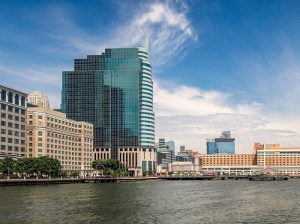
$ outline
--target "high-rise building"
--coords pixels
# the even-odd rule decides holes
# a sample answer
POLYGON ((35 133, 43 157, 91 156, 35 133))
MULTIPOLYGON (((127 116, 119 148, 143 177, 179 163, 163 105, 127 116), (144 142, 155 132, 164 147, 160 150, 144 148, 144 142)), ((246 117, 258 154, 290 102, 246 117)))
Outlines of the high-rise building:
POLYGON ((32 93, 28 95, 27 99, 27 103, 30 104, 34 105, 38 107, 50 108, 49 104, 49 100, 47 96, 46 97, 43 93, 36 91, 32 92, 32 93))
POLYGON ((216 153, 225 154, 235 154, 235 138, 231 138, 231 134, 230 131, 224 131, 220 137, 221 138, 209 139, 207 141, 207 154, 218 154, 216 153))
POLYGON ((21 91, 13 89, 12 88, 0 85, 0 113, 1 117, 0 130, 1 128, 0 137, 0 158, 11 157, 25 157, 25 141, 26 107, 26 100, 27 94, 21 91))
POLYGON ((134 171, 137 176, 142 171, 138 169, 139 159, 143 160, 141 162, 143 171, 150 171, 155 169, 156 151, 154 147, 154 123, 153 100, 153 87, 151 66, 149 62, 149 39, 147 38, 144 47, 128 48, 110 48, 100 55, 88 55, 86 59, 75 59, 74 66, 74 71, 63 71, 62 102, 61 108, 62 112, 66 113, 68 118, 76 120, 89 122, 94 125, 94 147, 95 159, 102 158, 110 158, 117 159, 129 165, 129 170, 134 171), (146 153, 147 155, 140 156, 141 153, 146 153))
POLYGON ((184 153, 186 151, 185 146, 180 146, 180 152, 178 153, 184 153))
POLYGON ((175 151, 174 149, 175 145, 174 141, 170 141, 166 142, 164 138, 160 138, 159 141, 159 146, 157 150, 159 155, 158 156, 158 164, 167 164, 172 163, 175 159, 175 151))

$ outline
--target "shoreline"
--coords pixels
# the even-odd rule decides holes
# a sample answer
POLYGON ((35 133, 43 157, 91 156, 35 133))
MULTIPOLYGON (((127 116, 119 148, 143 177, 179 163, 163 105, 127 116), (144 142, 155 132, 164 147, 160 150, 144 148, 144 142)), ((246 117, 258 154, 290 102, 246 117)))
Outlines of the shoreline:
MULTIPOLYGON (((219 180, 249 180, 249 176, 198 176, 194 177, 124 177, 114 178, 116 177, 108 178, 68 178, 60 179, 62 178, 44 179, 9 179, 11 180, 3 179, 0 180, 0 187, 11 186, 20 186, 41 185, 64 184, 68 184, 91 183, 111 183, 126 182, 145 181, 156 180, 154 181, 161 180, 173 181, 176 180, 183 181, 190 180, 199 181, 204 180, 202 181, 219 180)), ((293 179, 300 179, 298 178, 289 178, 290 180, 293 179)))

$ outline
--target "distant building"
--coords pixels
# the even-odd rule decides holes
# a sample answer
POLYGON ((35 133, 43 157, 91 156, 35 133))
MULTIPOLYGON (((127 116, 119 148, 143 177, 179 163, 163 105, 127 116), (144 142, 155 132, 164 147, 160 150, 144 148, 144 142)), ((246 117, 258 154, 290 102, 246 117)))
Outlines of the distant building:
POLYGON ((61 163, 63 170, 73 170, 85 172, 92 169, 91 165, 93 158, 93 125, 89 123, 68 119, 64 113, 59 112, 43 107, 29 107, 27 111, 27 123, 26 127, 27 133, 27 157, 31 158, 34 157, 48 156, 52 158, 58 159, 61 163))
POLYGON ((46 97, 43 93, 36 91, 32 92, 32 93, 28 95, 27 100, 28 103, 34 105, 38 107, 50 108, 49 104, 49 100, 47 96, 46 97))
POLYGON ((235 154, 235 138, 231 138, 231 136, 230 131, 224 131, 220 137, 221 138, 209 139, 207 141, 207 154, 235 154))
POLYGON ((164 138, 160 138, 159 141, 159 146, 157 150, 158 154, 158 159, 157 163, 160 164, 167 164, 172 163, 175 159, 175 145, 174 141, 169 141, 168 146, 164 138))
POLYGON ((170 150, 174 152, 175 154, 175 142, 172 140, 168 141, 166 141, 165 144, 168 148, 170 150))
POLYGON ((188 162, 192 161, 192 158, 194 158, 190 155, 185 151, 186 152, 178 153, 176 156, 176 157, 175 161, 182 162, 188 162))
POLYGON ((180 153, 182 153, 186 151, 185 146, 180 146, 180 153))
POLYGON ((294 176, 300 176, 300 147, 283 148, 278 144, 266 144, 254 143, 254 149, 253 154, 200 154, 196 155, 200 160, 201 168, 203 172, 211 172, 216 174, 227 175, 225 174, 233 175, 248 175, 257 172, 266 168, 270 168, 274 170, 278 173, 283 174, 294 176))
POLYGON ((0 158, 11 157, 25 157, 26 153, 25 148, 25 140, 26 132, 25 134, 26 114, 26 107, 27 105, 26 100, 27 94, 21 91, 4 86, 0 85, 0 114, 1 118, 0 129, 1 127, 0 136, 0 158))

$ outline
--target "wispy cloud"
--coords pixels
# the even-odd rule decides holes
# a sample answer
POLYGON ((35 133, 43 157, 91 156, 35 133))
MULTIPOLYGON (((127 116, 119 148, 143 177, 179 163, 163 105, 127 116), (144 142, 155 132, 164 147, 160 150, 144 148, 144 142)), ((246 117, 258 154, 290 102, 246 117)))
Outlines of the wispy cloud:
MULTIPOLYGON (((138 4, 132 15, 128 19, 117 26, 111 29, 109 33, 100 32, 100 30, 95 30, 94 34, 87 33, 83 28, 78 26, 71 20, 70 15, 60 8, 56 7, 52 8, 48 13, 48 17, 52 19, 50 24, 57 24, 50 27, 53 32, 45 34, 48 38, 52 39, 60 43, 57 47, 58 52, 60 47, 73 49, 73 51, 82 52, 82 54, 90 54, 99 53, 106 47, 132 47, 143 44, 147 33, 150 33, 151 51, 154 66, 156 66, 167 63, 175 59, 178 60, 178 56, 183 55, 181 52, 190 41, 197 42, 198 37, 192 26, 190 21, 187 16, 188 12, 188 7, 184 1, 176 4, 172 1, 167 1, 163 2, 159 2, 138 4)), ((48 23, 48 21, 43 21, 48 23)))

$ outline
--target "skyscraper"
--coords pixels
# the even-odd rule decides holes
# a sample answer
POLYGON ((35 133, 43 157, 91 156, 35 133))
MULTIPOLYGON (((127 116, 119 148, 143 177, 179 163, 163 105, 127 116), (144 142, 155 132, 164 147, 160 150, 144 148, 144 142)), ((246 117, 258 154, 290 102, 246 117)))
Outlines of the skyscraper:
MULTIPOLYGON (((75 59, 74 66, 74 71, 63 71, 62 101, 61 110, 68 115, 66 117, 76 120, 89 122, 94 124, 94 151, 100 153, 100 158, 110 158, 122 160, 121 151, 129 149, 133 151, 155 152, 154 145, 154 123, 153 100, 153 91, 152 70, 149 61, 149 38, 147 37, 144 47, 128 48, 110 48, 100 55, 88 55, 86 59, 75 59)), ((131 157, 123 160, 131 161, 131 165, 135 165, 137 161, 133 162, 131 157)), ((133 155, 135 161, 137 155, 133 155)))

